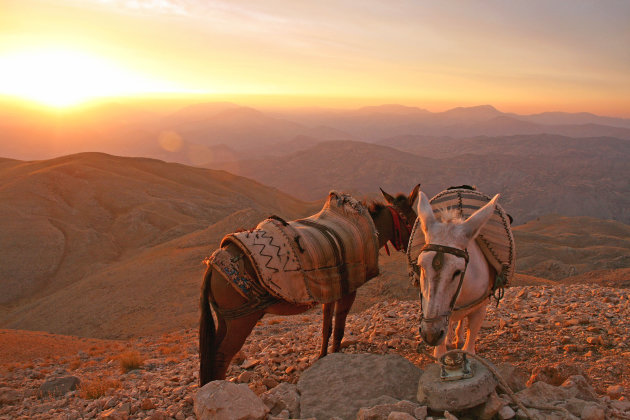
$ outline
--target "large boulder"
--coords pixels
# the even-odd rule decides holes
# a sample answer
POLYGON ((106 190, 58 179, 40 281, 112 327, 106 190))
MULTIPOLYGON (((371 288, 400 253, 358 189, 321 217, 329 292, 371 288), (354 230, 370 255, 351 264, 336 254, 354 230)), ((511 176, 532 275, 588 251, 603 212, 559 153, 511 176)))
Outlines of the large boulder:
POLYGON ((198 390, 194 399, 194 410, 198 420, 264 420, 269 410, 258 396, 244 384, 237 384, 227 381, 213 381, 208 383, 198 390))
POLYGON ((406 359, 398 355, 354 354, 333 353, 319 360, 301 375, 297 385, 301 395, 300 404, 300 417, 305 418, 315 417, 319 420, 327 420, 335 416, 345 419, 355 419, 359 409, 363 407, 371 407, 379 397, 386 396, 391 398, 390 403, 399 400, 414 401, 419 379, 422 371, 406 359))

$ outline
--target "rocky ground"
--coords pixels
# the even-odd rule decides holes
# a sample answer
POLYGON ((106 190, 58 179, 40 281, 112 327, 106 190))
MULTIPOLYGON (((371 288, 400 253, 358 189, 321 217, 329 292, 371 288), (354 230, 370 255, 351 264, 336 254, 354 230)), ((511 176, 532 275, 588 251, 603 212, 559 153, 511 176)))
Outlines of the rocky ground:
MULTIPOLYGON (((87 343, 83 350, 24 361, 17 356, 21 350, 16 348, 16 361, 2 364, 0 380, 0 419, 31 418, 82 418, 181 419, 194 418, 193 398, 197 388, 198 363, 196 330, 187 330, 162 336, 137 339, 124 342, 110 341, 87 343), (46 385, 51 379, 72 377, 80 381, 77 388, 59 396, 46 385)), ((491 306, 477 344, 477 354, 495 363, 508 362, 516 367, 526 379, 539 380, 558 385, 571 375, 580 374, 586 377, 597 393, 604 398, 627 400, 630 396, 630 290, 581 284, 569 285, 518 286, 507 289, 500 307, 491 306)), ((229 370, 228 380, 247 384, 258 395, 284 382, 296 383, 301 373, 314 362, 320 343, 321 315, 317 310, 303 315, 287 317, 264 317, 254 330, 229 370)), ((419 305, 417 301, 383 301, 348 317, 343 351, 347 353, 397 353, 421 368, 432 362, 425 347, 418 344, 419 305)), ((77 380, 67 379, 66 385, 72 389, 77 380)))

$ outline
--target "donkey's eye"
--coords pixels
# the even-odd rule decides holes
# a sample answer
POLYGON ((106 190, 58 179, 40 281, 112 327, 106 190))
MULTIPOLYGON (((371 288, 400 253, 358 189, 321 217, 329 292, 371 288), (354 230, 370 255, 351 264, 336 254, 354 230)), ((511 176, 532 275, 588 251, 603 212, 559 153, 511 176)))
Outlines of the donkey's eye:
POLYGON ((462 271, 460 270, 456 270, 453 275, 453 279, 454 279, 462 274, 462 271))

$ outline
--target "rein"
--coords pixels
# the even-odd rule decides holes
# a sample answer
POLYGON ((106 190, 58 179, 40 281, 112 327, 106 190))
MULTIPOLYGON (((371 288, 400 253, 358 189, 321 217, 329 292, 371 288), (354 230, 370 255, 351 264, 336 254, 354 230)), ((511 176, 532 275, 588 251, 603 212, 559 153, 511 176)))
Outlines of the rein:
MULTIPOLYGON (((406 252, 407 248, 407 243, 403 239, 403 235, 401 225, 403 225, 407 232, 409 238, 411 234, 412 228, 404 214, 399 211, 396 207, 391 205, 386 207, 390 212, 392 219, 394 227, 393 231, 394 237, 390 241, 395 249, 397 251, 401 251, 406 252)), ((386 242, 385 249, 388 255, 391 255, 386 242)))
MULTIPOLYGON (((423 318, 423 322, 435 322, 445 317, 448 319, 453 311, 464 309, 478 303, 479 302, 473 302, 473 304, 469 304, 462 307, 455 308, 455 303, 460 293, 466 271, 469 261, 469 256, 467 250, 442 245, 432 244, 425 244, 420 252, 432 251, 436 252, 433 262, 433 267, 438 271, 441 267, 443 263, 443 254, 446 253, 465 259, 465 266, 459 277, 458 287, 450 303, 448 312, 432 318, 423 318)), ((420 303, 422 312, 422 303, 423 297, 421 291, 420 303)), ((484 295, 480 301, 486 298, 484 295)))

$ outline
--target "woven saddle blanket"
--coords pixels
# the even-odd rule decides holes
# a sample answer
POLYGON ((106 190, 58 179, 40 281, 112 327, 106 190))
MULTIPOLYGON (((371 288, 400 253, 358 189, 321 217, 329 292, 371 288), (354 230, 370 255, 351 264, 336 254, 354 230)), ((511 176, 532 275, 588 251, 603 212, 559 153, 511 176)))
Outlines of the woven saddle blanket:
POLYGON ((358 201, 346 194, 331 192, 321 212, 307 218, 288 222, 276 217, 268 218, 257 225, 253 230, 229 234, 222 239, 221 248, 233 243, 248 257, 262 286, 275 296, 289 302, 299 304, 327 303, 332 302, 353 291, 370 279, 378 275, 378 239, 376 229, 368 210, 358 201))
MULTIPOLYGON (((501 284, 495 283, 495 287, 505 286, 514 277, 516 250, 509 217, 502 207, 497 203, 495 212, 477 236, 476 241, 488 261, 495 269, 497 273, 497 279, 501 284)), ((490 201, 491 197, 475 190, 463 189, 451 189, 440 192, 430 200, 434 213, 437 215, 444 210, 457 210, 463 219, 467 218, 490 201)), ((419 284, 416 273, 413 269, 413 264, 416 264, 421 249, 425 243, 424 235, 421 228, 419 219, 417 219, 413 227, 407 253, 408 260, 409 274, 415 284, 419 284)))

